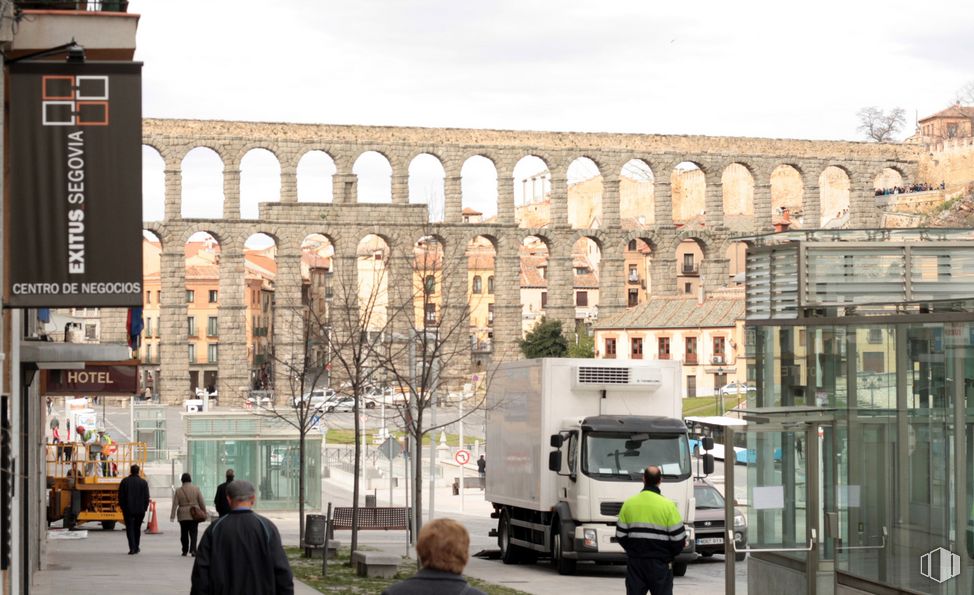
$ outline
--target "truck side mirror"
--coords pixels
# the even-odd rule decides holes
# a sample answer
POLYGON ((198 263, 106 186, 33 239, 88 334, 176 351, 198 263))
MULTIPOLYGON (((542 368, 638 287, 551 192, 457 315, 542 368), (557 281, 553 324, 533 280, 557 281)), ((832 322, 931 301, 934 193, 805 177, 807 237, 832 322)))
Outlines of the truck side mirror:
POLYGON ((713 438, 708 436, 702 438, 702 446, 704 450, 708 451, 714 449, 714 442, 713 438))
POLYGON ((562 463, 562 453, 559 451, 551 451, 549 454, 549 459, 548 466, 549 470, 557 473, 561 471, 562 463))
POLYGON ((703 472, 706 476, 714 473, 715 467, 714 458, 712 454, 706 453, 703 457, 703 472))
POLYGON ((564 436, 561 434, 554 434, 550 436, 550 446, 553 448, 561 448, 564 442, 564 436))

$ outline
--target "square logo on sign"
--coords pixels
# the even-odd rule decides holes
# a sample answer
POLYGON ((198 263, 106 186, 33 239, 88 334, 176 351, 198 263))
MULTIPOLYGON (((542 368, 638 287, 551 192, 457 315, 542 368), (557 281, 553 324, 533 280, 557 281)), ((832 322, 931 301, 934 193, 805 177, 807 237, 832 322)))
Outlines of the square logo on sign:
POLYGON ((105 126, 109 124, 109 76, 84 76, 50 75, 42 77, 42 125, 47 126, 105 126))

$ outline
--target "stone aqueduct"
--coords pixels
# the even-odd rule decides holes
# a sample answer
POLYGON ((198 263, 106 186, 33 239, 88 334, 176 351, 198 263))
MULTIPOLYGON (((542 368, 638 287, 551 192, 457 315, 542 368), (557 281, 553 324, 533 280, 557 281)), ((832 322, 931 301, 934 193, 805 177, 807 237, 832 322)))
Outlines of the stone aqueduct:
MULTIPOLYGON (((676 292, 676 246, 685 239, 695 239, 705 252, 702 273, 705 288, 720 286, 727 277, 726 249, 735 237, 723 224, 721 172, 732 163, 745 166, 753 178, 753 233, 772 231, 771 173, 778 165, 791 165, 802 177, 805 220, 819 221, 819 176, 829 166, 841 168, 849 177, 849 227, 877 226, 880 214, 874 199, 874 179, 888 167, 897 171, 907 183, 917 178, 918 154, 912 146, 842 142, 716 137, 317 125, 146 119, 142 142, 158 151, 165 163, 165 218, 144 223, 162 242, 161 268, 160 349, 162 399, 175 403, 189 394, 185 288, 184 244, 195 232, 207 231, 221 243, 219 319, 220 344, 218 371, 221 386, 246 386, 248 378, 243 243, 254 233, 265 233, 277 241, 276 301, 301 299, 301 240, 312 234, 323 234, 334 246, 337 266, 352 266, 359 240, 372 233, 386 240, 392 253, 410 254, 416 241, 432 232, 448 245, 463 245, 480 236, 492 241, 495 251, 495 294, 493 349, 496 357, 511 357, 520 338, 519 248, 529 235, 542 239, 549 249, 547 317, 574 320, 571 249, 580 237, 592 238, 602 250, 599 309, 603 317, 626 307, 622 253, 631 239, 642 239, 652 248, 651 281, 654 293, 676 292), (654 175, 654 225, 624 230, 620 222, 620 171, 632 159, 642 160, 655 172, 668 172, 681 162, 695 163, 705 175, 705 226, 692 230, 674 224, 669 175, 654 175), (218 153, 224 164, 224 216, 219 219, 190 219, 181 217, 181 162, 195 147, 206 147, 218 153), (551 223, 543 229, 520 228, 516 223, 512 172, 517 161, 528 154, 543 159, 551 174, 551 223), (578 157, 588 157, 598 166, 603 182, 602 221, 599 229, 571 229, 567 216, 567 166, 578 157), (281 166, 280 201, 260 203, 257 220, 240 218, 240 162, 255 147, 274 153, 281 166), (470 156, 483 156, 493 162, 498 176, 497 216, 493 223, 462 222, 460 168, 470 156), (445 221, 430 225, 425 204, 408 204, 408 166, 420 154, 434 155, 445 170, 445 221), (303 154, 314 150, 326 152, 335 162, 332 203, 297 202, 297 165, 303 154), (373 150, 386 157, 392 166, 391 204, 359 203, 352 167, 358 155, 373 150)), ((408 278, 411 260, 394 258, 388 263, 390 280, 408 278)), ((275 346, 294 341, 288 337, 275 335, 275 346)), ((466 282, 465 265, 454 273, 466 282)), ((104 331, 116 326, 105 320, 104 331)))

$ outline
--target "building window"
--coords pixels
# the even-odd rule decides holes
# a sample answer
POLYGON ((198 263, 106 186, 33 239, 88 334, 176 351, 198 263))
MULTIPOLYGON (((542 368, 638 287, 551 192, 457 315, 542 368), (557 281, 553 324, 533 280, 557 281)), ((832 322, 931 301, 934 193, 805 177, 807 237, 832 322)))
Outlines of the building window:
POLYGON ((548 292, 545 291, 541 292, 541 307, 542 309, 546 307, 547 305, 547 293, 548 292))
POLYGON ((670 359, 670 337, 658 337, 658 358, 661 360, 666 360, 670 359))
POLYGON ((631 307, 637 306, 639 303, 639 289, 628 289, 628 306, 631 307))
POLYGON ((218 359, 218 344, 209 344, 207 348, 207 355, 208 363, 217 363, 218 359))
POLYGON ((426 325, 431 326, 436 325, 436 304, 427 303, 425 306, 425 321, 426 325))
POLYGON ((489 276, 487 280, 487 293, 489 294, 493 294, 494 292, 494 276, 489 276))
POLYGON ((631 338, 631 359, 643 359, 643 339, 639 337, 631 338))
POLYGON ((195 301, 195 291, 193 290, 186 290, 186 302, 189 303, 194 303, 195 301))
POLYGON ((146 358, 145 362, 152 363, 152 345, 147 343, 146 348, 146 358))
POLYGON ((616 338, 605 338, 605 358, 610 359, 616 358, 616 338))
POLYGON ((685 253, 683 257, 683 273, 693 273, 697 271, 695 269, 694 256, 692 253, 685 253))
POLYGON ((714 364, 723 364, 725 361, 725 337, 713 337, 713 346, 714 364))
POLYGON ((873 344, 878 344, 882 343, 882 329, 876 328, 872 328, 868 330, 868 343, 873 344))
POLYGON ((697 394, 696 389, 696 375, 690 375, 686 377, 686 385, 687 397, 690 398, 696 397, 697 394))
POLYGON ((97 340, 97 326, 94 324, 85 324, 85 338, 88 340, 97 340))
POLYGON ((693 292, 692 283, 688 282, 684 284, 684 293, 687 294, 692 294, 693 292))
POLYGON ((638 268, 636 264, 629 264, 628 267, 628 281, 631 283, 636 283, 639 281, 638 268))
POLYGON ((487 321, 488 325, 492 325, 494 321, 494 305, 495 304, 492 303, 488 304, 488 314, 487 321))
POLYGON ((147 290, 146 293, 146 302, 147 304, 151 303, 151 291, 147 290))
POLYGON ((690 364, 698 364, 697 345, 697 337, 687 337, 685 340, 685 363, 690 364))
POLYGON ((212 316, 208 318, 207 331, 207 335, 213 337, 218 336, 218 317, 212 316))
POLYGON ((885 367, 885 352, 864 352, 862 355, 862 370, 865 372, 877 374, 882 374, 886 372, 885 367))
POLYGON ((588 296, 587 291, 576 291, 576 306, 588 306, 588 296))
POLYGON ((584 275, 588 273, 588 269, 584 267, 577 267, 575 270, 575 274, 579 276, 584 275))
POLYGON ((187 328, 188 336, 193 337, 197 336, 196 321, 195 317, 187 317, 187 328))
POLYGON ((214 304, 218 302, 218 290, 209 290, 208 295, 208 302, 212 304, 214 304))
POLYGON ((637 242, 634 238, 628 242, 628 248, 626 248, 630 251, 636 251, 637 249, 637 242))
POLYGON ((434 275, 427 275, 424 280, 424 291, 427 295, 435 293, 436 287, 436 281, 434 275))
POLYGON ((478 275, 473 278, 472 287, 472 293, 477 294, 482 294, 482 278, 478 275))
POLYGON ((145 327, 145 336, 147 337, 151 337, 153 332, 152 323, 152 319, 150 318, 146 318, 145 327))
POLYGON ((547 274, 547 266, 542 266, 538 268, 540 276, 543 280, 547 278, 546 272, 547 274))
POLYGON ((189 361, 191 364, 196 363, 196 344, 188 344, 189 361))

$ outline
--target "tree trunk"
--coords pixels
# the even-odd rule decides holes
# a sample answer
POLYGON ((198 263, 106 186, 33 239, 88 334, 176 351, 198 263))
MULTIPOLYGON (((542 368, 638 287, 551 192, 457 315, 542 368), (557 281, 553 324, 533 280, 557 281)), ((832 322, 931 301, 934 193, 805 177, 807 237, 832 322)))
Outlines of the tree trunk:
POLYGON ((304 547, 305 513, 305 477, 306 461, 305 457, 306 449, 306 430, 302 429, 299 433, 299 534, 299 542, 300 546, 304 547))
POLYGON ((415 441, 415 452, 413 457, 414 467, 414 494, 413 509, 414 521, 413 534, 417 537, 423 523, 422 512, 422 496, 423 476, 422 472, 423 462, 423 447, 422 443, 423 437, 421 433, 414 437, 415 441))
POLYGON ((353 479, 353 504, 351 542, 350 548, 353 555, 357 550, 358 540, 359 496, 360 490, 361 452, 361 446, 360 435, 361 431, 359 415, 358 398, 357 395, 353 404, 354 428, 354 456, 353 479))

